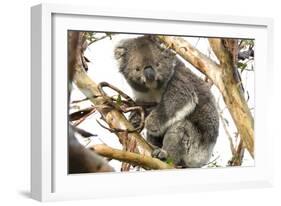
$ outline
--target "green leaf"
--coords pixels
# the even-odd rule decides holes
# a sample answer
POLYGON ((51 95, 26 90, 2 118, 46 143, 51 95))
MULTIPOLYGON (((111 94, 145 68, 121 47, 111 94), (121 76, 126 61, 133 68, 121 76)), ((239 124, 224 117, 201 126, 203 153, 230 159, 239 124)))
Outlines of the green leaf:
POLYGON ((237 61, 237 65, 240 70, 241 68, 241 74, 247 66, 247 64, 246 63, 238 62, 237 61))
POLYGON ((120 106, 122 105, 122 101, 121 96, 119 93, 118 96, 116 100, 117 105, 120 106))
POLYGON ((168 158, 165 162, 170 165, 174 165, 173 160, 170 158, 168 158))

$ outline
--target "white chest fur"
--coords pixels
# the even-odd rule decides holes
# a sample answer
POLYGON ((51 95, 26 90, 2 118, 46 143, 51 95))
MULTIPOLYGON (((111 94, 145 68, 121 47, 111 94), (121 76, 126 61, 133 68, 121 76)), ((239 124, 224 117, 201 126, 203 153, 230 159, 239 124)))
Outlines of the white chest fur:
POLYGON ((161 89, 152 89, 147 92, 141 92, 134 90, 133 91, 134 97, 136 101, 149 102, 155 102, 159 103, 161 101, 161 97, 163 93, 163 90, 161 89))

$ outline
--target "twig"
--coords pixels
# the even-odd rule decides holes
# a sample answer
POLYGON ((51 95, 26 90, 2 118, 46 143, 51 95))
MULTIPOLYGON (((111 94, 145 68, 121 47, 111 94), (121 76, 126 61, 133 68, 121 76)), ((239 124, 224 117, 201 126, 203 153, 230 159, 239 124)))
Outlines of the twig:
POLYGON ((229 132, 224 118, 222 114, 222 110, 220 108, 219 103, 217 103, 217 107, 219 115, 223 125, 223 127, 228 138, 230 144, 230 148, 233 156, 235 154, 235 150, 234 146, 230 132, 229 132))
MULTIPOLYGON (((122 91, 116 87, 106 82, 101 82, 100 84, 99 82, 98 88, 101 94, 104 98, 108 98, 108 96, 104 90, 102 89, 105 87, 106 87, 110 88, 118 93, 121 97, 125 98, 125 103, 129 105, 127 106, 134 106, 135 104, 133 100, 126 94, 122 91)), ((111 100, 115 100, 115 101, 117 100, 113 99, 111 100)), ((121 101, 123 101, 122 99, 121 101)))
POLYGON ((86 114, 81 118, 74 123, 74 126, 78 126, 80 124, 87 118, 91 115, 96 112, 96 108, 93 108, 90 112, 86 114))
POLYGON ((112 133, 125 132, 127 131, 122 129, 116 128, 112 128, 104 126, 101 122, 96 119, 96 122, 103 128, 107 130, 112 133))
POLYGON ((74 132, 76 132, 82 136, 83 137, 87 138, 97 136, 96 134, 93 134, 83 129, 76 127, 75 126, 70 124, 71 126, 72 127, 73 127, 74 132))
POLYGON ((90 99, 86 97, 86 98, 79 100, 75 100, 71 102, 71 104, 75 104, 85 101, 89 100, 90 99))
POLYGON ((99 38, 96 38, 88 43, 88 47, 89 46, 94 43, 103 39, 107 38, 107 37, 111 38, 110 35, 106 35, 99 38))
POLYGON ((72 121, 76 121, 80 119, 91 112, 92 112, 93 109, 95 109, 92 105, 91 107, 85 108, 78 111, 74 112, 69 115, 69 120, 72 121))
POLYGON ((218 160, 220 156, 217 156, 215 159, 205 164, 205 166, 208 165, 212 164, 218 160))
POLYGON ((197 46, 201 38, 199 37, 196 42, 194 46, 194 47, 198 47, 197 46))

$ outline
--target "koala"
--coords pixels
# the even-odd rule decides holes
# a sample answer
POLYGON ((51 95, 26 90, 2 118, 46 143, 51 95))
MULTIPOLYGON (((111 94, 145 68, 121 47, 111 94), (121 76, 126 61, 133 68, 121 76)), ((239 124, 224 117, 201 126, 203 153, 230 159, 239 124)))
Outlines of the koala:
POLYGON ((120 41, 114 49, 114 54, 119 66, 119 70, 126 80, 132 89, 136 101, 145 102, 156 102, 156 106, 152 108, 145 120, 145 127, 147 134, 147 140, 152 144, 157 146, 151 155, 162 160, 171 159, 176 166, 187 168, 196 168, 201 167, 207 164, 210 158, 218 136, 219 126, 219 118, 214 98, 210 90, 210 86, 191 71, 174 52, 162 45, 157 38, 148 35, 120 41))

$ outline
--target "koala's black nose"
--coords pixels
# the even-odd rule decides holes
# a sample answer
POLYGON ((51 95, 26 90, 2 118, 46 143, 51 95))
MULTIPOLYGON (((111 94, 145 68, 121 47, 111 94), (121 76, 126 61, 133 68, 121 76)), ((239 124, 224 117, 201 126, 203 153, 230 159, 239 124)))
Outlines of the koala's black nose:
POLYGON ((155 80, 155 73, 154 69, 150 66, 146 66, 144 69, 144 75, 146 79, 146 80, 151 81, 155 80))

